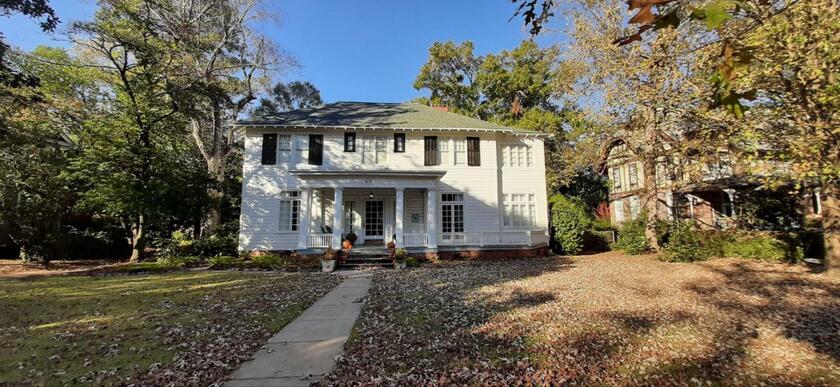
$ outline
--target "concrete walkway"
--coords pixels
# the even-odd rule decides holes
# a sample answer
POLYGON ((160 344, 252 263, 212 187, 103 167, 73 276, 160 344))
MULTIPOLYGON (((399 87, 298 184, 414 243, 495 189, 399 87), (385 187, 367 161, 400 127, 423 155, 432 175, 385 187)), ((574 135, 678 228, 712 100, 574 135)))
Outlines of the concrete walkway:
POLYGON ((336 356, 342 353, 344 343, 349 336, 352 328, 361 311, 361 299, 367 296, 372 274, 361 272, 357 273, 339 274, 345 277, 344 281, 305 311, 269 340, 265 347, 257 352, 252 360, 244 363, 231 377, 225 385, 229 387, 252 386, 307 386, 319 379, 334 368, 336 356))

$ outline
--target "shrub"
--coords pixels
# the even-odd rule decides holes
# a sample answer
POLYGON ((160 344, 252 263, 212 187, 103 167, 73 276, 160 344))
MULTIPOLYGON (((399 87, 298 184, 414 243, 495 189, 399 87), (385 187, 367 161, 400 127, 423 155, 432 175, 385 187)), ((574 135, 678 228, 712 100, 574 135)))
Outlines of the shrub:
POLYGON ((324 254, 323 259, 326 260, 335 260, 337 255, 337 251, 332 249, 328 247, 325 251, 324 254))
POLYGON ((399 260, 404 259, 406 258, 407 254, 407 250, 403 248, 399 248, 395 250, 395 258, 399 260))
POLYGON ((267 254, 265 255, 261 255, 255 256, 251 258, 251 266, 258 268, 265 269, 272 269, 280 267, 286 262, 282 257, 272 254, 267 254))
POLYGON ((650 246, 645 234, 646 231, 647 217, 643 212, 640 216, 633 220, 626 221, 621 227, 618 234, 618 240, 611 246, 615 249, 620 250, 628 254, 635 255, 641 254, 649 250, 650 246))
POLYGON ((200 257, 193 256, 171 257, 162 257, 157 257, 156 262, 163 264, 172 264, 182 266, 195 266, 201 263, 204 260, 200 257))
POLYGON ((172 233, 172 238, 161 241, 157 254, 161 256, 172 257, 182 257, 187 256, 210 257, 223 255, 230 256, 237 255, 237 243, 236 236, 228 233, 220 233, 196 239, 191 239, 179 230, 172 233))
POLYGON ((406 266, 411 267, 416 267, 420 265, 420 262, 414 257, 408 257, 405 259, 406 265, 406 266))
POLYGON ((769 234, 757 233, 739 233, 732 239, 723 243, 722 250, 724 256, 737 257, 760 260, 784 262, 800 262, 804 257, 804 252, 801 246, 796 242, 786 242, 779 238, 769 234))
POLYGON ((214 256, 209 259, 210 268, 217 269, 222 269, 226 268, 237 267, 241 265, 242 261, 235 257, 231 256, 214 256))
POLYGON ((582 251, 584 244, 584 234, 590 228, 592 221, 588 213, 585 203, 580 198, 568 198, 562 195, 556 195, 551 198, 552 225, 554 229, 554 237, 565 254, 576 254, 582 251))
POLYGON ((670 262, 691 262, 705 260, 709 258, 712 254, 704 242, 703 235, 699 233, 692 221, 683 221, 681 222, 676 222, 668 228, 671 232, 668 232, 669 237, 665 245, 661 259, 670 262))

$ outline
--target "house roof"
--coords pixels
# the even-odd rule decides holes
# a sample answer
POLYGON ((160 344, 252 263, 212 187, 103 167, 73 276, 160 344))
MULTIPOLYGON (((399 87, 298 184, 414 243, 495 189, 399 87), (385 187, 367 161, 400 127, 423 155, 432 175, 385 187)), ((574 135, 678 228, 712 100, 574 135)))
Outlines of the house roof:
POLYGON ((358 102, 337 102, 313 108, 296 110, 269 115, 257 116, 244 120, 238 121, 237 125, 244 127, 308 127, 339 128, 419 130, 426 129, 474 130, 540 134, 537 132, 513 128, 441 110, 417 103, 380 103, 358 102))

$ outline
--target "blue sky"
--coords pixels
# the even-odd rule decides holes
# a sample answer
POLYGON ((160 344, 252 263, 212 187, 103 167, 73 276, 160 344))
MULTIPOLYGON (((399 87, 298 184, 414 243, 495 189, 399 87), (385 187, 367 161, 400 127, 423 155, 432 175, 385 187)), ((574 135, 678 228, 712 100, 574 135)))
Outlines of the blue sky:
MULTIPOLYGON (((402 102, 427 93, 413 89, 412 83, 420 68, 427 58, 429 48, 433 42, 443 40, 473 40, 478 55, 513 48, 529 36, 520 19, 508 20, 516 8, 509 0, 446 1, 442 0, 400 0, 396 1, 374 0, 266 0, 266 7, 279 16, 275 21, 262 23, 258 28, 273 39, 280 48, 297 59, 301 67, 277 76, 285 81, 309 80, 319 88, 325 101, 330 102, 345 100, 387 102, 402 102)), ((37 23, 19 16, 0 19, 0 30, 11 44, 29 50, 40 44, 65 45, 67 44, 39 31, 37 23)), ((54 0, 50 2, 63 22, 61 29, 73 20, 84 20, 95 12, 96 2, 91 0, 54 0)), ((542 46, 558 40, 558 35, 549 35, 538 40, 542 46)))

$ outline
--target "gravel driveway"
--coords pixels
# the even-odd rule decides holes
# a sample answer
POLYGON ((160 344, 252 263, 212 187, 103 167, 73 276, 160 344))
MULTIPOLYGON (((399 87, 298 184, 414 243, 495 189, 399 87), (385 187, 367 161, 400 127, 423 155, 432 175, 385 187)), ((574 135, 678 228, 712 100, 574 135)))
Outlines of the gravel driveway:
POLYGON ((334 384, 475 384, 550 383, 630 385, 642 384, 675 385, 723 384, 729 385, 782 384, 840 385, 840 283, 797 266, 728 259, 689 264, 663 263, 650 256, 628 257, 615 252, 588 256, 485 262, 449 262, 410 270, 380 272, 375 276, 370 296, 336 370, 325 381, 334 384))

